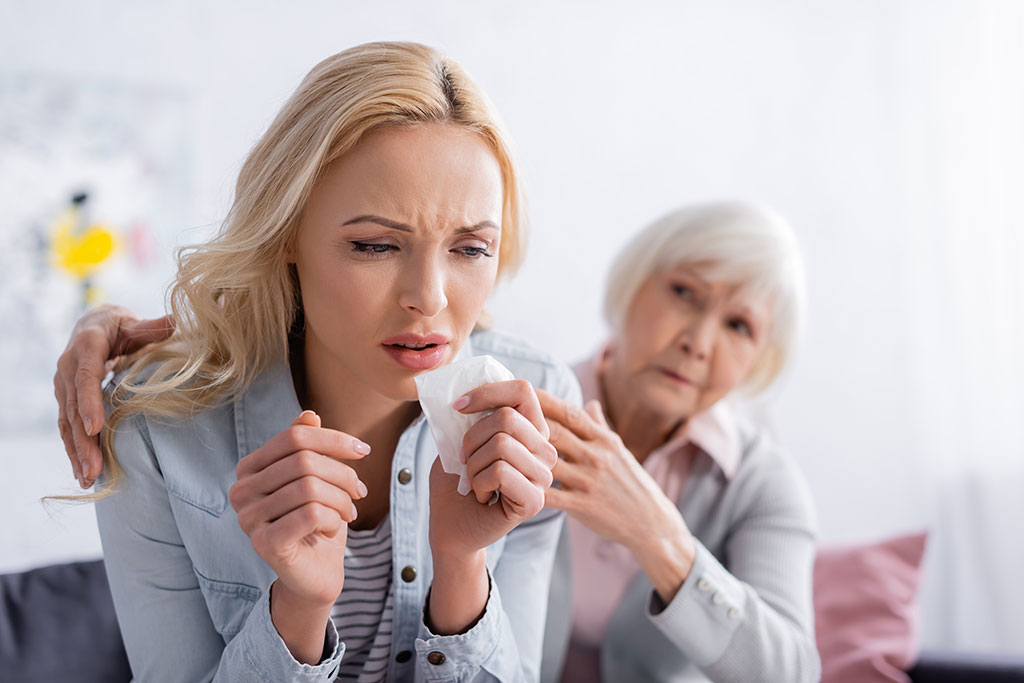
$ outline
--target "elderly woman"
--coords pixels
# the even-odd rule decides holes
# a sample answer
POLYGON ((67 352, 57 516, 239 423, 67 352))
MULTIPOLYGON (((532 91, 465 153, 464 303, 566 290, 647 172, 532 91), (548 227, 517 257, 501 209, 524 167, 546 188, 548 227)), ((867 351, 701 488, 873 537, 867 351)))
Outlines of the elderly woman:
MULTIPOLYGON (((783 370, 798 338, 803 306, 802 266, 792 230, 779 216, 758 207, 734 202, 689 207, 673 212, 637 235, 618 258, 608 282, 605 311, 613 334, 591 359, 575 368, 587 402, 585 411, 542 390, 538 394, 560 457, 553 470, 561 488, 547 490, 547 506, 567 510, 570 518, 559 548, 545 638, 544 679, 571 681, 685 680, 798 682, 817 680, 820 668, 813 637, 811 586, 814 540, 814 510, 802 476, 788 454, 731 406, 732 400, 767 388, 783 370)), ((81 454, 85 476, 94 476, 100 466, 86 434, 96 431, 98 377, 107 354, 129 351, 166 334, 164 321, 138 321, 125 309, 106 307, 87 315, 79 324, 55 378, 59 394, 83 405, 64 414, 68 455, 81 454), (81 415, 93 418, 91 430, 81 425, 81 415)))
POLYGON ((802 267, 793 234, 781 217, 760 208, 736 202, 685 207, 664 217, 637 235, 618 257, 607 285, 605 315, 613 333, 591 359, 575 367, 587 403, 584 411, 541 391, 541 402, 560 456, 553 473, 562 486, 548 491, 546 505, 568 511, 567 541, 563 537, 549 611, 547 676, 554 677, 566 625, 558 617, 571 610, 571 640, 563 681, 707 680, 736 683, 817 681, 820 667, 815 646, 811 597, 814 536, 813 504, 800 472, 786 452, 732 408, 730 399, 766 389, 784 368, 798 335, 803 303, 802 267))

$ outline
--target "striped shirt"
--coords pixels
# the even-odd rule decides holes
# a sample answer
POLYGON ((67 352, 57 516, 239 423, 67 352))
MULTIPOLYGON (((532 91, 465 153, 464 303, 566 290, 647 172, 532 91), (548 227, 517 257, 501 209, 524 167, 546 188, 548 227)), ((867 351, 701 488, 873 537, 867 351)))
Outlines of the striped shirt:
POLYGON ((344 560, 345 577, 343 590, 333 608, 331 617, 346 648, 336 680, 368 683, 386 680, 391 647, 393 615, 391 531, 389 515, 375 529, 363 530, 349 529, 344 560))

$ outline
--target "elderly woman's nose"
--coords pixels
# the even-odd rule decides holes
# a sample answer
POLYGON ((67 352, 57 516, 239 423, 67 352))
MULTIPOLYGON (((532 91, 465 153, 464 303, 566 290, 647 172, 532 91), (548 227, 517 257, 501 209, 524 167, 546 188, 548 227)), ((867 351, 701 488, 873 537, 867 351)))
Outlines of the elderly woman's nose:
POLYGON ((406 265, 401 272, 399 303, 404 309, 416 312, 425 317, 433 317, 445 309, 449 303, 445 292, 446 282, 446 274, 441 263, 434 256, 425 256, 406 265))
POLYGON ((696 315, 685 324, 681 331, 679 340, 680 346, 685 353, 695 356, 702 360, 706 359, 710 354, 715 342, 717 327, 712 315, 696 315))

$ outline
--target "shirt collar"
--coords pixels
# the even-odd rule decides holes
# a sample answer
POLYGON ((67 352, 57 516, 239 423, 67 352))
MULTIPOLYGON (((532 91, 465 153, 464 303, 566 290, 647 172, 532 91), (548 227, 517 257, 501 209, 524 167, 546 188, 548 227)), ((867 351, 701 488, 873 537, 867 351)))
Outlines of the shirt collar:
MULTIPOLYGON (((690 418, 681 430, 655 452, 669 450, 682 453, 687 443, 692 443, 718 466, 729 480, 734 476, 739 466, 741 451, 738 427, 735 412, 723 398, 703 412, 690 418)), ((581 387, 584 401, 601 400, 599 372, 609 345, 605 343, 590 357, 573 366, 581 387)))

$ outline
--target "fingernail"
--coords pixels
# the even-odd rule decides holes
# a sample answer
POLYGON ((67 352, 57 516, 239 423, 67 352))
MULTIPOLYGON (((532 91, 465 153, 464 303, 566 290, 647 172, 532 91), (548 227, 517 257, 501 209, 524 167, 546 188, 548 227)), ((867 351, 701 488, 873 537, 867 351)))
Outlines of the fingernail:
POLYGON ((358 512, 356 507, 354 503, 352 505, 352 514, 353 522, 358 516, 358 512))
POLYGON ((88 477, 89 469, 87 461, 83 457, 79 461, 80 465, 80 469, 81 477, 83 480, 88 477))
POLYGON ((82 417, 83 425, 88 436, 93 436, 93 428, 91 419, 88 417, 82 417))
POLYGON ((454 402, 452 407, 456 410, 460 410, 466 407, 470 402, 470 398, 465 395, 459 398, 454 402))
POLYGON ((357 482, 357 488, 360 494, 361 499, 367 497, 368 491, 367 486, 361 480, 357 482))
POLYGON ((352 443, 352 447, 355 452, 364 455, 368 455, 371 451, 371 447, 367 444, 355 438, 352 443))

